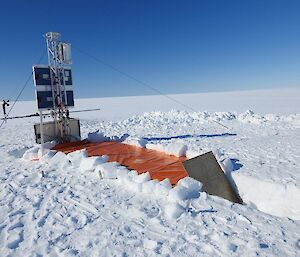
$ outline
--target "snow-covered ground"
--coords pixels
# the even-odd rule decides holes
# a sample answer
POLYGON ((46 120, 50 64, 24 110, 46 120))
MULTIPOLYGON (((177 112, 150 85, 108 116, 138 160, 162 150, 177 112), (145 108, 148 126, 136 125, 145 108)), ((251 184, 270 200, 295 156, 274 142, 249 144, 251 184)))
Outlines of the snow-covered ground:
MULTIPOLYGON (((161 149, 170 149, 169 145, 187 145, 187 157, 213 150, 232 183, 236 186, 246 205, 238 205, 202 192, 194 198, 185 200, 176 200, 172 190, 172 197, 153 191, 142 190, 126 180, 118 179, 100 179, 96 172, 84 171, 84 165, 69 164, 64 156, 38 162, 27 161, 21 158, 26 150, 34 145, 33 120, 22 120, 10 122, 0 131, 0 256, 34 256, 38 255, 63 256, 264 256, 300 256, 300 118, 299 105, 300 89, 218 93, 175 96, 200 111, 192 112, 154 96, 129 98, 94 99, 90 101, 79 100, 79 108, 96 107, 98 103, 103 110, 96 113, 81 114, 82 136, 98 129, 108 136, 130 134, 132 138, 147 137, 148 143, 155 144, 161 149), (221 122, 231 129, 219 126, 215 121, 221 122), (252 108, 255 112, 245 111, 252 108)), ((17 105, 15 114, 35 112, 32 102, 24 102, 17 105)))

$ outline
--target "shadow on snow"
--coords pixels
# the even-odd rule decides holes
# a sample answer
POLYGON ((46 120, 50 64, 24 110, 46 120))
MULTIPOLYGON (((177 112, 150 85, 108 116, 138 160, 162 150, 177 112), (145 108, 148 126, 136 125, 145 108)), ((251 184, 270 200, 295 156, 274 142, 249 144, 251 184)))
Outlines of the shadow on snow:
POLYGON ((143 137, 148 141, 158 141, 167 140, 178 139, 195 138, 207 138, 220 137, 235 136, 238 134, 234 133, 223 133, 221 134, 209 134, 191 135, 181 135, 177 136, 163 137, 143 137))

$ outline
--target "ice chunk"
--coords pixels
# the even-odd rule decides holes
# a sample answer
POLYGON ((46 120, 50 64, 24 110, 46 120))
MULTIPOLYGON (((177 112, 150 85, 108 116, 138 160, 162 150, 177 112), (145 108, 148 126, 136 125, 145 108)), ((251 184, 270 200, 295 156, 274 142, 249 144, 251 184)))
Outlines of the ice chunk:
POLYGON ((157 184, 160 182, 157 180, 151 180, 149 181, 148 181, 144 183, 143 184, 142 188, 142 192, 148 194, 153 194, 154 191, 155 193, 156 185, 157 184))
POLYGON ((129 135, 128 134, 124 134, 121 136, 110 136, 112 137, 105 136, 103 132, 99 132, 99 130, 96 131, 91 133, 88 133, 88 141, 97 143, 95 142, 101 143, 99 142, 116 141, 121 142, 125 140, 129 135))
POLYGON ((43 144, 43 148, 46 149, 50 149, 54 147, 57 143, 55 140, 54 141, 46 142, 43 144))
POLYGON ((222 161, 222 165, 224 170, 226 174, 229 173, 234 170, 234 166, 230 158, 226 158, 222 161))
POLYGON ((132 179, 130 180, 134 180, 136 176, 137 177, 138 176, 138 172, 136 170, 132 170, 128 172, 128 176, 132 179))
POLYGON ((155 144, 148 144, 147 143, 146 148, 150 149, 164 152, 168 154, 177 156, 178 157, 184 156, 186 155, 187 147, 185 144, 175 143, 171 143, 167 145, 155 144))
POLYGON ((24 153, 22 158, 25 160, 31 160, 36 159, 38 158, 38 154, 39 148, 38 146, 34 147, 33 147, 25 151, 25 153, 24 153))
POLYGON ((104 132, 99 132, 99 130, 95 131, 97 132, 88 133, 88 141, 93 142, 103 142, 110 141, 110 138, 105 136, 103 133, 104 132))
POLYGON ((220 162, 224 160, 224 152, 220 149, 213 149, 212 151, 217 161, 220 162))
POLYGON ((196 157, 202 154, 196 151, 191 150, 187 150, 186 153, 186 157, 189 159, 195 158, 196 157))
POLYGON ((168 178, 167 178, 162 181, 156 184, 155 189, 155 194, 158 196, 168 196, 169 192, 172 188, 172 186, 168 178))
POLYGON ((170 154, 174 155, 178 157, 184 156, 186 155, 187 147, 185 144, 173 143, 172 143, 168 145, 166 149, 166 152, 170 154))
POLYGON ((157 241, 152 240, 145 238, 143 242, 143 246, 147 249, 151 250, 155 250, 155 249, 157 246, 157 241))
POLYGON ((173 188, 172 187, 172 185, 169 179, 167 178, 163 180, 160 182, 160 186, 161 185, 166 188, 169 189, 173 188))
POLYGON ((67 156, 69 160, 70 160, 73 167, 79 167, 81 162, 83 159, 88 157, 88 153, 87 153, 86 149, 81 149, 83 150, 79 150, 69 153, 67 156))
POLYGON ((130 136, 126 138, 123 142, 124 143, 135 146, 144 148, 145 146, 146 148, 147 141, 146 139, 137 137, 132 137, 130 136))
POLYGON ((119 163, 115 162, 108 162, 110 163, 105 163, 97 165, 95 169, 95 172, 100 174, 103 179, 116 179, 117 177, 117 172, 119 165, 119 163))
MULTIPOLYGON (((55 146, 57 144, 56 141, 50 141, 52 142, 47 142, 43 144, 43 152, 42 154, 41 145, 37 145, 25 151, 22 158, 25 160, 37 160, 41 158, 43 157, 41 156, 48 154, 51 148, 55 146)), ((48 156, 49 158, 49 155, 48 156)))
POLYGON ((199 197, 201 189, 202 189, 202 183, 193 179, 189 177, 185 177, 178 182, 176 186, 169 191, 168 199, 173 202, 177 202, 199 197))
POLYGON ((79 167, 82 171, 90 171, 94 170, 97 165, 107 162, 107 156, 103 156, 99 157, 97 156, 93 156, 95 157, 90 157, 82 159, 82 160, 79 167))
POLYGON ((141 174, 137 176, 136 176, 133 178, 136 183, 143 183, 149 181, 151 178, 149 172, 146 172, 141 174))
POLYGON ((172 219, 178 219, 182 214, 185 210, 180 204, 176 203, 170 203, 165 206, 165 216, 166 214, 167 218, 172 219))
POLYGON ((188 189, 188 191, 193 192, 200 192, 202 188, 202 183, 190 177, 186 177, 178 181, 177 186, 182 186, 188 189))
POLYGON ((128 188, 133 191, 138 193, 141 192, 142 192, 143 184, 144 183, 137 183, 134 181, 130 181, 128 188))
POLYGON ((119 168, 117 171, 117 177, 118 181, 120 184, 124 184, 129 178, 128 177, 128 172, 130 171, 123 166, 122 167, 121 165, 122 169, 119 168))
POLYGON ((142 189, 143 183, 138 183, 134 180, 138 178, 137 172, 135 171, 131 171, 121 170, 117 172, 118 182, 129 190, 137 192, 142 192, 142 189))
POLYGON ((177 185, 169 191, 168 198, 171 202, 177 202, 185 200, 189 199, 188 198, 188 193, 187 188, 183 187, 184 186, 179 186, 177 185))
POLYGON ((70 165, 70 163, 69 159, 68 159, 66 154, 62 152, 56 152, 56 154, 49 160, 49 164, 54 166, 65 167, 69 165, 70 165))
POLYGON ((54 155, 58 152, 54 150, 47 150, 46 154, 45 152, 44 154, 40 159, 40 161, 44 161, 46 162, 50 160, 50 159, 54 157, 54 155))

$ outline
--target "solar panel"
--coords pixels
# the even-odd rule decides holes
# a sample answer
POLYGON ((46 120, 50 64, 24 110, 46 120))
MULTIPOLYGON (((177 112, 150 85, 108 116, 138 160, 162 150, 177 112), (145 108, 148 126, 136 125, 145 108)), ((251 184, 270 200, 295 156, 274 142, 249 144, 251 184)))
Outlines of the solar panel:
MULTIPOLYGON (((54 108, 52 85, 51 77, 55 77, 49 66, 33 66, 33 74, 34 82, 36 89, 36 98, 39 110, 53 110, 54 108)), ((66 107, 74 107, 74 96, 73 89, 72 72, 70 68, 61 70, 65 73, 60 72, 60 80, 63 85, 60 93, 62 97, 62 101, 64 102, 66 107)))

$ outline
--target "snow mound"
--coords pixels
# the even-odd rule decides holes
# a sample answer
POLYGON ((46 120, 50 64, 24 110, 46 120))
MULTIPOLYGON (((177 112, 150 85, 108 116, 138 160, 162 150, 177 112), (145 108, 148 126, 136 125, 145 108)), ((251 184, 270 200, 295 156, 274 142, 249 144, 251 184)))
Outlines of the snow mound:
POLYGON ((157 144, 153 144, 151 143, 146 145, 146 148, 167 153, 167 154, 174 155, 178 157, 185 156, 187 151, 187 145, 174 142, 167 145, 157 144))

